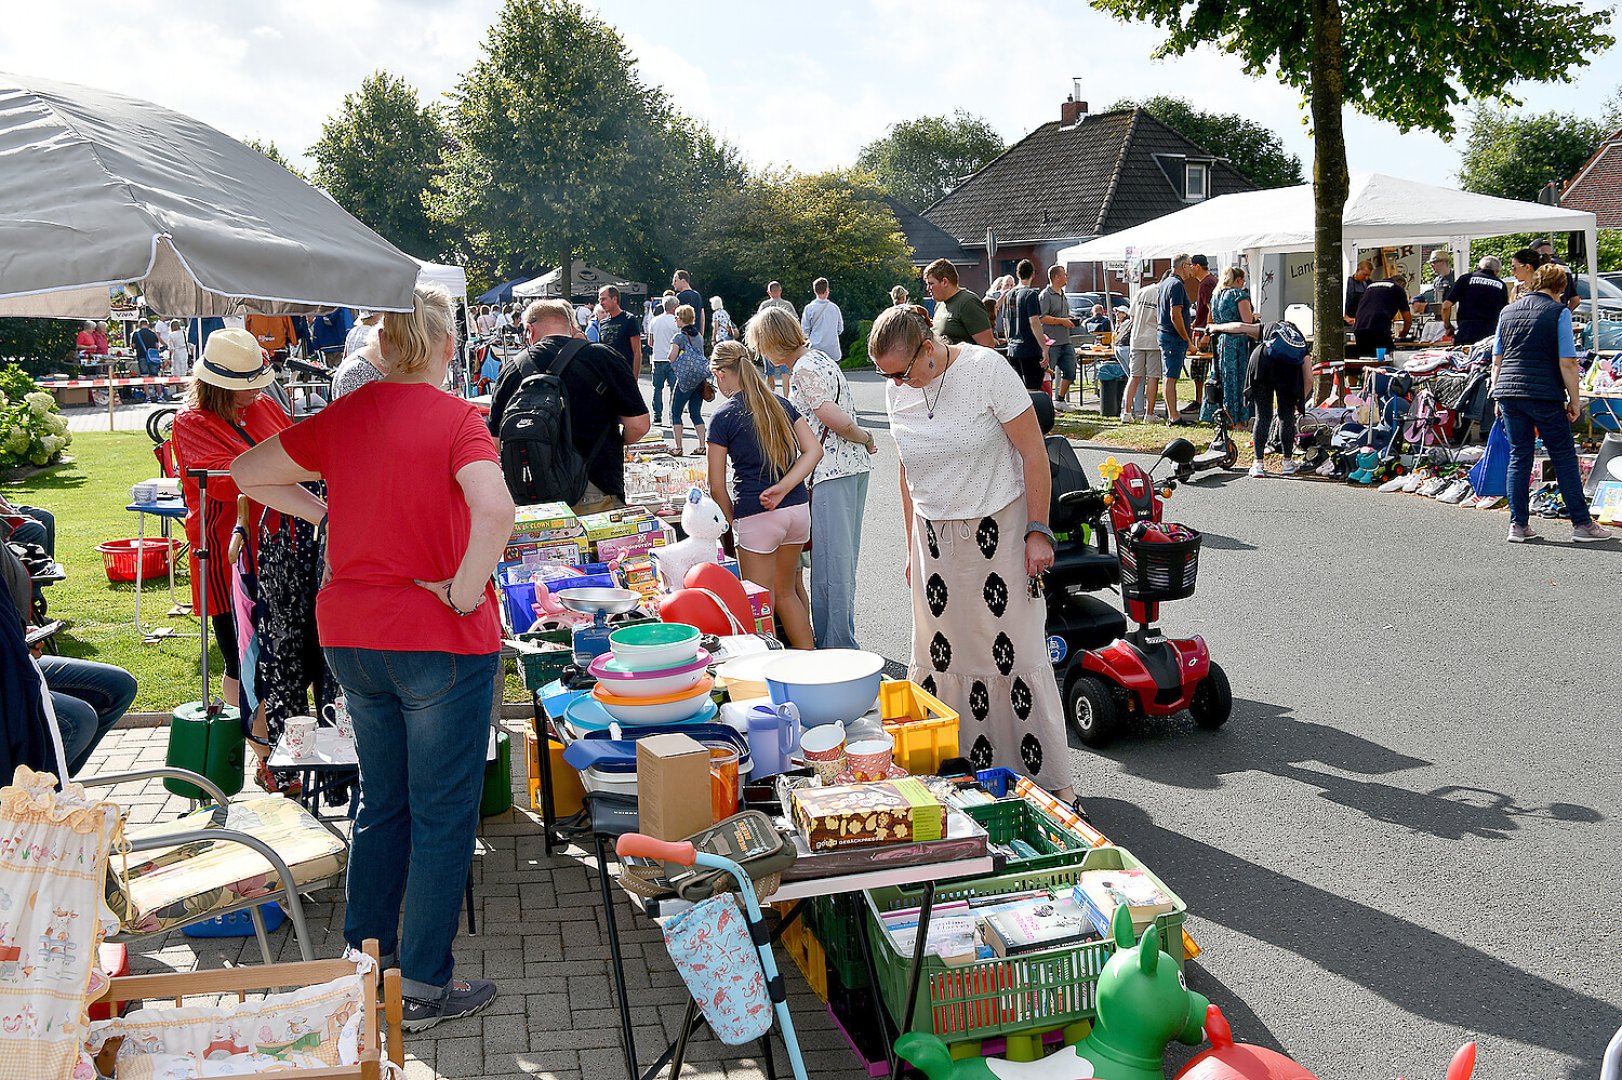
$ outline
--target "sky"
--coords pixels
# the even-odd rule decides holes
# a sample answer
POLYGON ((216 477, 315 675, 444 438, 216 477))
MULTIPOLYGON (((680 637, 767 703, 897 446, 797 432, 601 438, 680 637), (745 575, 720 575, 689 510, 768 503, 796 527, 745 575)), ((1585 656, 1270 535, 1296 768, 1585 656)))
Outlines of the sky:
MULTIPOLYGON (((1269 76, 1251 78, 1237 61, 1210 49, 1168 62, 1150 59, 1160 35, 1150 27, 1123 24, 1077 0, 826 0, 815 6, 732 0, 689 0, 681 5, 634 0, 597 0, 591 6, 624 36, 646 81, 664 87, 680 108, 735 144, 750 163, 811 171, 851 164, 862 146, 900 120, 963 109, 986 118, 1010 143, 1053 118, 1078 77, 1081 97, 1097 112, 1123 97, 1182 96, 1211 111, 1238 112, 1278 132, 1310 173, 1310 142, 1299 97, 1269 76)), ((90 84, 167 105, 238 137, 268 139, 298 164, 328 118, 367 74, 381 68, 403 77, 427 99, 439 99, 476 58, 500 0, 122 0, 117 5, 76 0, 41 3, 8 4, 7 33, 0 40, 0 71, 90 84)), ((1461 146, 1429 134, 1407 133, 1348 111, 1345 122, 1351 170, 1385 172, 1434 184, 1455 183, 1461 146)), ((1622 83, 1622 47, 1612 47, 1568 85, 1522 84, 1513 90, 1532 110, 1560 109, 1598 116, 1604 100, 1622 83)), ((1622 15, 1613 15, 1611 32, 1622 38, 1622 15)))

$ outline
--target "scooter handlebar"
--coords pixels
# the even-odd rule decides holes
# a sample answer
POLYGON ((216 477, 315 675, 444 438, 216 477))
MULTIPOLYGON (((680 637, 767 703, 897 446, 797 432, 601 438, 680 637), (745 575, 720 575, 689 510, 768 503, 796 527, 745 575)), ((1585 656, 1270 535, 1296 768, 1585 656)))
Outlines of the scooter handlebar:
POLYGON ((696 859, 696 849, 692 843, 663 841, 643 834, 632 833, 620 836, 616 843, 616 853, 622 857, 632 856, 672 862, 682 866, 693 866, 696 859))

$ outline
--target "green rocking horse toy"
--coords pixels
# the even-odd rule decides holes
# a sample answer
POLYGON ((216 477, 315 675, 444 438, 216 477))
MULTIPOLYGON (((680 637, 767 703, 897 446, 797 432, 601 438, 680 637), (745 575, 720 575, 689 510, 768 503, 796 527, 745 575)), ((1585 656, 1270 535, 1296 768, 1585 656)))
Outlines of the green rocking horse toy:
POLYGON ((1110 928, 1118 949, 1105 966, 1098 981, 1096 1018, 1087 1038, 1036 1062, 1023 1063, 976 1056, 954 1062, 947 1046, 932 1034, 906 1033, 896 1041, 897 1054, 921 1070, 931 1080, 1164 1080, 1163 1061, 1165 1046, 1174 1038, 1193 1046, 1203 1041, 1208 999, 1189 990, 1173 959, 1160 950, 1160 928, 1151 926, 1138 941, 1126 908, 1117 908, 1110 928))

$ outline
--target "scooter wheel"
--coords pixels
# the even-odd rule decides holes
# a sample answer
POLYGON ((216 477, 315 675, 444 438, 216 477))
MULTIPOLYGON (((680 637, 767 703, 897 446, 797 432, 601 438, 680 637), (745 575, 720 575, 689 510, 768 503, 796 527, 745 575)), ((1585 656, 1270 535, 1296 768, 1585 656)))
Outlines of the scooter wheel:
POLYGON ((1068 712, 1072 725, 1082 742, 1091 747, 1101 748, 1109 744, 1114 737, 1116 725, 1116 708, 1108 686, 1100 679, 1090 674, 1080 674, 1073 681, 1068 693, 1068 712))
POLYGON ((1208 675, 1196 687, 1190 702, 1189 711, 1196 723, 1203 728, 1213 731, 1223 726, 1231 716, 1233 700, 1231 686, 1223 669, 1214 661, 1209 664, 1208 675))
POLYGON ((1225 451, 1220 463, 1221 467, 1225 470, 1233 469, 1237 463, 1239 454, 1237 443, 1231 439, 1227 439, 1225 445, 1225 451))

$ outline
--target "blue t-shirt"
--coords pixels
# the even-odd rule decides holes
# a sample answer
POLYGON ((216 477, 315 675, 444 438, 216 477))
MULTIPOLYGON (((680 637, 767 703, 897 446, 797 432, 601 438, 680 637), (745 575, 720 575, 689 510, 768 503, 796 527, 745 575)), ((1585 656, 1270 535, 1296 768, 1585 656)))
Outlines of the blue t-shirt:
MULTIPOLYGON (((766 512, 760 501, 761 493, 778 482, 783 474, 775 470, 762 451, 751 416, 744 404, 742 393, 730 397, 711 417, 708 426, 709 441, 726 449, 732 462, 734 518, 742 518, 766 512)), ((803 482, 795 487, 779 502, 779 507, 808 503, 809 497, 803 482)), ((787 413, 791 423, 797 422, 801 415, 791 403, 780 396, 773 397, 787 413)))
POLYGON ((1158 330, 1160 338, 1175 338, 1183 341, 1183 335, 1179 333, 1171 317, 1172 309, 1178 308, 1182 309, 1185 330, 1189 329, 1189 297, 1183 281, 1174 275, 1169 275, 1162 280, 1158 302, 1158 330))

